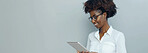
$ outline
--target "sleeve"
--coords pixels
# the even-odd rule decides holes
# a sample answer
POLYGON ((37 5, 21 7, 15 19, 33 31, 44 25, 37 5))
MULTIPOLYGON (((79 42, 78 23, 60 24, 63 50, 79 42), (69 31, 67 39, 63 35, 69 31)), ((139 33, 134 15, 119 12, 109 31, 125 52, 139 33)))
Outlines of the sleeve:
POLYGON ((127 53, 125 43, 125 38, 123 33, 120 33, 117 38, 117 44, 116 49, 116 53, 127 53))
POLYGON ((88 35, 87 46, 86 47, 89 52, 90 50, 90 37, 88 35))

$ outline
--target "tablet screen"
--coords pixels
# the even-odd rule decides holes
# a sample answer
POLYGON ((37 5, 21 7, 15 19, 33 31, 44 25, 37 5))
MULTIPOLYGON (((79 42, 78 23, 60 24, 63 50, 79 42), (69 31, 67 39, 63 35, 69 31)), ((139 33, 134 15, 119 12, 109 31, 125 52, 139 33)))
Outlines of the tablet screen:
POLYGON ((83 51, 88 51, 85 47, 78 42, 66 42, 78 51, 82 52, 83 51))

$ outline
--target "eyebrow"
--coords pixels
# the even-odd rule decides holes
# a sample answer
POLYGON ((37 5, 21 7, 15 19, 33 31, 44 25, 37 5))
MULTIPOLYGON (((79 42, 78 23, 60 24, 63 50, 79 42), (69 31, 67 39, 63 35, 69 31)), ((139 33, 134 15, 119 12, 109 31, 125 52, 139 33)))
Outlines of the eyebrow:
MULTIPOLYGON (((94 14, 92 17, 94 17, 96 15, 94 14)), ((91 16, 90 15, 90 17, 91 17, 91 16)))

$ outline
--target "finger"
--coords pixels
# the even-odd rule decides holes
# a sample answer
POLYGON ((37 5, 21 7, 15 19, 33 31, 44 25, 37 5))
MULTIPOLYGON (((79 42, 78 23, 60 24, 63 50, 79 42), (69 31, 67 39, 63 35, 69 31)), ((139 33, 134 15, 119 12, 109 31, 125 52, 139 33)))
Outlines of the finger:
POLYGON ((84 51, 80 52, 81 53, 84 51))
POLYGON ((99 53, 97 52, 91 52, 94 53, 99 53))
POLYGON ((88 53, 88 51, 84 52, 87 53, 88 53))
POLYGON ((80 53, 78 50, 77 53, 80 53))
POLYGON ((84 51, 81 52, 84 53, 84 51))

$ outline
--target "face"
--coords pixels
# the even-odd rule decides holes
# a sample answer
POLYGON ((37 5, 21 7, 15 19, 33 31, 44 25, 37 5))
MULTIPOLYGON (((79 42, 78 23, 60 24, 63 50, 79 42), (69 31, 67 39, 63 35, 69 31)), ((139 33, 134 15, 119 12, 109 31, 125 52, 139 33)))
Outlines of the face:
POLYGON ((93 10, 95 11, 91 11, 89 14, 91 15, 89 16, 93 18, 92 20, 91 18, 91 21, 95 26, 96 27, 99 29, 100 28, 107 22, 106 17, 107 14, 105 13, 101 14, 101 11, 93 10), (95 20, 94 16, 95 17, 97 18, 95 20), (97 16, 98 15, 100 16, 97 16))

